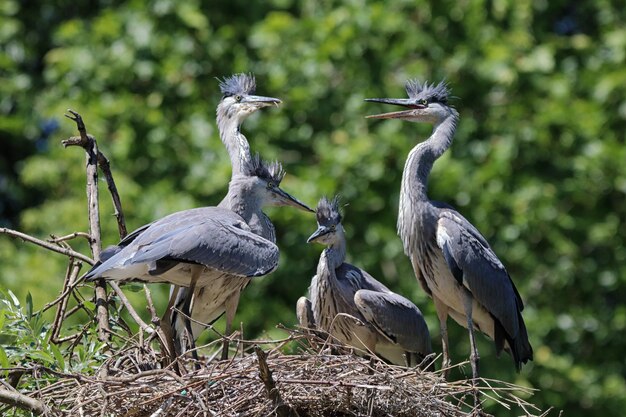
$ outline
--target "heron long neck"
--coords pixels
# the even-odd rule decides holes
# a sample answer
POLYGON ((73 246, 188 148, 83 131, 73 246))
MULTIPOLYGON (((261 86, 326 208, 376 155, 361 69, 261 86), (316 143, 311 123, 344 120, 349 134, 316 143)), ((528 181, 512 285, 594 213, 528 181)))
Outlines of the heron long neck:
POLYGON ((425 141, 416 145, 410 152, 406 161, 403 173, 402 182, 402 194, 408 196, 414 201, 424 201, 428 200, 427 193, 427 182, 434 163, 452 144, 453 138, 458 120, 458 114, 455 109, 451 109, 451 113, 443 120, 434 127, 431 136, 425 141))
POLYGON ((250 147, 246 137, 240 132, 241 121, 239 117, 231 112, 220 104, 217 109, 217 123, 220 137, 227 150, 231 161, 232 169, 232 177, 241 173, 241 161, 248 161, 251 159, 250 152, 250 147))
POLYGON ((275 229, 272 223, 262 210, 262 200, 255 197, 253 193, 246 189, 246 184, 238 176, 231 180, 227 196, 222 201, 219 206, 230 210, 241 216, 246 223, 251 228, 252 232, 275 243, 275 229))
POLYGON ((345 262, 346 252, 346 244, 345 237, 342 231, 338 230, 336 233, 337 238, 336 242, 330 245, 323 251, 323 255, 325 255, 325 261, 327 262, 328 268, 334 271, 345 262))
POLYGON ((414 147, 409 154, 403 171, 397 228, 404 246, 405 253, 411 256, 418 247, 417 253, 421 253, 429 243, 437 221, 427 195, 427 182, 434 163, 451 145, 458 120, 458 113, 452 108, 450 115, 434 127, 430 138, 414 147))

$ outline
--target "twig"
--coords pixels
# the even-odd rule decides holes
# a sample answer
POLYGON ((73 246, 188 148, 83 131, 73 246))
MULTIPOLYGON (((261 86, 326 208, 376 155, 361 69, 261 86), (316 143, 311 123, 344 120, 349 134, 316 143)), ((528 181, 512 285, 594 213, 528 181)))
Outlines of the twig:
MULTIPOLYGON (((58 299, 61 301, 55 315, 52 325, 52 329, 50 339, 53 343, 58 343, 58 338, 63 320, 69 300, 68 295, 72 288, 72 284, 76 281, 82 265, 80 262, 76 262, 72 259, 70 259, 64 282, 62 294, 58 299)), ((45 311, 45 308, 41 311, 45 311)))
POLYGON ((158 417, 165 413, 170 406, 173 401, 173 397, 171 397, 165 401, 154 413, 152 413, 150 417, 158 417))
POLYGON ((23 240, 40 246, 52 251, 71 257, 81 260, 91 265, 95 263, 92 259, 80 253, 67 248, 61 247, 57 245, 39 239, 21 232, 16 231, 8 228, 0 227, 0 233, 6 234, 13 237, 19 238, 23 240))
POLYGON ((39 415, 44 414, 49 412, 48 408, 41 401, 18 392, 10 391, 0 387, 0 402, 6 403, 19 408, 32 411, 35 414, 39 415))
POLYGON ((104 154, 98 150, 98 164, 105 178, 113 202, 114 210, 114 215, 117 220, 119 236, 122 240, 127 235, 127 231, 123 212, 121 204, 121 200, 114 181, 110 167, 110 162, 104 154))
POLYGON ((154 304, 151 294, 150 290, 146 284, 143 284, 143 286, 147 302, 147 308, 151 315, 151 323, 156 326, 160 324, 160 318, 157 313, 154 304))
POLYGON ((282 401, 280 394, 273 379, 271 370, 270 370, 266 360, 267 356, 266 354, 259 346, 255 346, 254 349, 258 359, 259 371, 259 377, 264 383, 268 398, 273 402, 276 411, 276 415, 280 417, 294 416, 298 415, 296 411, 282 401))
POLYGON ((78 237, 82 237, 86 239, 89 243, 91 241, 91 237, 88 233, 82 232, 75 232, 68 235, 60 237, 50 234, 51 238, 48 241, 52 243, 58 243, 77 238, 78 237))
MULTIPOLYGON (((97 160, 98 150, 96 141, 94 137, 87 134, 86 128, 81 116, 78 113, 68 109, 69 114, 64 115, 74 121, 80 134, 80 141, 76 143, 70 140, 62 142, 65 147, 73 145, 79 145, 85 150, 86 154, 87 198, 88 204, 89 230, 91 251, 94 259, 99 259, 101 248, 101 239, 99 213, 97 179, 98 181, 97 160)), ((106 285, 104 279, 97 279, 95 283, 96 307, 98 326, 98 333, 100 341, 109 341, 109 335, 107 331, 109 328, 107 304, 106 285)))
POLYGON ((130 315, 133 319, 140 327, 142 331, 149 333, 153 333, 154 329, 152 328, 144 322, 130 303, 130 302, 116 282, 112 281, 108 283, 118 296, 120 300, 124 306, 128 311, 130 315))
MULTIPOLYGON (((37 314, 42 313, 46 311, 60 302, 62 302, 69 294, 73 290, 81 283, 77 278, 78 270, 75 276, 68 278, 66 273, 66 283, 65 281, 62 293, 54 300, 48 303, 42 307, 42 309, 37 312, 37 314)), ((82 266, 80 262, 74 260, 69 262, 68 268, 73 265, 77 267, 79 271, 82 266)), ((66 318, 67 316, 63 317, 66 318)))

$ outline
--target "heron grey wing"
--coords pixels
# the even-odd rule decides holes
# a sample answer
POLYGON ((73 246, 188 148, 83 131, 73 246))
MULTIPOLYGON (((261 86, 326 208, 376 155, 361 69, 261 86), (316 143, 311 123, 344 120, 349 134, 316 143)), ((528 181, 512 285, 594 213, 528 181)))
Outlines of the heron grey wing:
POLYGON ((205 218, 200 222, 192 222, 188 224, 182 224, 177 228, 169 231, 152 242, 134 242, 139 246, 135 254, 127 261, 131 263, 150 263, 164 259, 183 262, 200 264, 225 273, 241 276, 251 277, 265 275, 274 270, 278 266, 279 250, 275 244, 247 230, 241 219, 231 211, 229 215, 216 218, 205 218))
POLYGON ((477 229, 459 214, 451 210, 441 211, 437 226, 437 242, 443 253, 451 272, 460 283, 470 290, 474 298, 488 310, 502 325, 510 336, 516 337, 519 327, 519 313, 523 308, 520 296, 505 268, 477 229))
MULTIPOLYGON (((449 217, 454 218, 465 228, 477 239, 486 247, 491 247, 487 241, 473 224, 472 224, 466 219, 451 205, 445 202, 436 201, 432 201, 432 204, 436 207, 440 209, 440 213, 445 217, 449 217)), ((494 255, 495 261, 499 263, 499 259, 494 255)))
POLYGON ((119 242, 117 246, 122 247, 128 246, 131 243, 139 236, 153 225, 156 222, 152 222, 147 224, 140 227, 127 235, 119 242))
POLYGON ((354 301, 363 317, 390 341, 400 346, 407 351, 420 353, 425 355, 432 352, 430 335, 428 328, 421 312, 414 304, 404 297, 391 292, 384 293, 367 290, 360 290, 355 293, 354 301))
POLYGON ((121 251, 143 232, 150 227, 152 223, 150 223, 139 228, 134 231, 121 240, 117 245, 112 245, 103 250, 100 254, 99 259, 90 269, 84 277, 89 278, 94 271, 98 268, 105 262, 110 259, 121 251))
POLYGON ((350 281, 356 289, 364 289, 382 292, 390 292, 390 290, 367 272, 350 264, 345 262, 336 269, 336 277, 341 280, 346 279, 350 281))

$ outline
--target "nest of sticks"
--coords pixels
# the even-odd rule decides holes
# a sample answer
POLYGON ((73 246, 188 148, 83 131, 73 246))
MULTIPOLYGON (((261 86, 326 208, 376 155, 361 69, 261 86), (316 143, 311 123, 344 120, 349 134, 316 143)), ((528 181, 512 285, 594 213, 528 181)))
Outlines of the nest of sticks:
MULTIPOLYGON (((350 349, 302 330, 285 329, 290 336, 280 341, 261 341, 241 349, 242 353, 224 361, 204 358, 196 362, 190 359, 182 359, 168 367, 146 362, 146 353, 134 348, 113 355, 102 366, 107 369, 106 376, 59 375, 60 379, 32 394, 57 415, 88 416, 300 416, 465 416, 477 414, 472 406, 474 388, 470 381, 447 382, 436 372, 390 365, 374 357, 368 358, 355 355, 350 349), (296 345, 297 354, 284 354, 286 344, 296 345), (186 373, 175 372, 174 364, 179 370, 194 369, 186 373)), ((517 408, 518 414, 531 415, 542 414, 536 407, 516 395, 530 396, 528 389, 501 382, 483 380, 478 388, 482 395, 508 409, 517 408)), ((239 341, 239 347, 252 341, 239 341)))

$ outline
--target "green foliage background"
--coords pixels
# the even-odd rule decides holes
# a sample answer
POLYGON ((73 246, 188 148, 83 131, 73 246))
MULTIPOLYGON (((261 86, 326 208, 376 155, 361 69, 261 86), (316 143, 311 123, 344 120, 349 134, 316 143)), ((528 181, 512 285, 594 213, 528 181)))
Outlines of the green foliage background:
MULTIPOLYGON (((484 233, 509 270, 527 305, 524 314, 535 351, 535 361, 516 375, 509 357, 496 359, 493 344, 481 337, 482 374, 538 388, 534 402, 564 410, 567 416, 620 415, 625 407, 626 248, 625 239, 626 147, 626 18, 622 2, 606 0, 591 2, 510 0, 426 1, 207 1, 4 1, 0 3, 0 193, 0 223, 43 238, 50 233, 60 235, 87 230, 82 151, 62 148, 59 141, 75 133, 74 124, 61 117, 67 108, 78 110, 112 162, 130 230, 176 210, 217 203, 226 190, 230 166, 215 129, 214 114, 220 95, 215 78, 248 71, 257 75, 258 93, 282 98, 285 105, 254 116, 243 126, 254 150, 283 162, 288 173, 283 187, 313 206, 321 195, 343 194, 350 260, 416 302, 427 316, 436 349, 441 349, 433 306, 418 287, 395 230, 401 173, 408 150, 431 131, 427 126, 396 122, 365 121, 364 116, 383 109, 363 102, 366 97, 401 97, 406 78, 449 80, 462 119, 452 148, 436 165, 430 181, 430 197, 452 203, 484 233)), ((294 301, 305 292, 321 249, 304 243, 315 227, 314 217, 287 209, 272 209, 282 253, 279 271, 247 288, 238 313, 249 337, 272 331, 276 323, 294 324, 294 301)), ((23 299, 30 291, 36 308, 58 295, 65 269, 65 258, 5 237, 0 237, 0 283, 23 299)), ((103 235, 106 244, 116 243, 117 234, 109 198, 102 186, 103 235)), ((454 360, 466 359, 470 349, 465 330, 451 324, 454 360)), ((160 288, 157 303, 164 309, 166 288, 160 288)))

